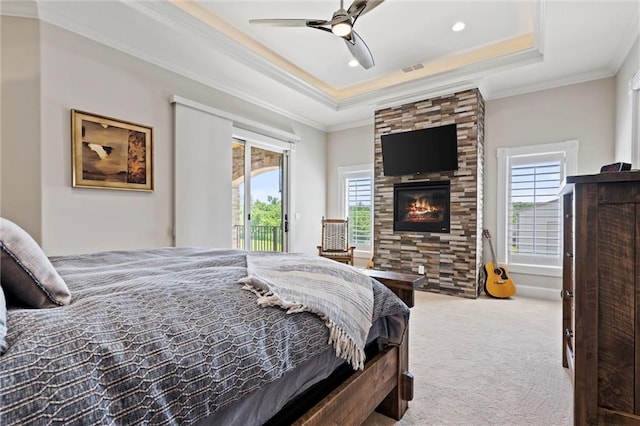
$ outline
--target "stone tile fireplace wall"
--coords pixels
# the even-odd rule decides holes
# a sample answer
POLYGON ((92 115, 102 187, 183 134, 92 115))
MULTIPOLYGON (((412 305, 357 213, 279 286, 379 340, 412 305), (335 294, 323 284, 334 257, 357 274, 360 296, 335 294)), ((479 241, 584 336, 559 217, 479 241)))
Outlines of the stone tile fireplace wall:
POLYGON ((476 299, 480 291, 478 284, 478 274, 482 264, 482 223, 484 132, 484 100, 477 88, 453 94, 376 111, 375 116, 374 237, 374 267, 384 270, 418 273, 419 265, 425 266, 426 283, 423 289, 476 299), (392 177, 384 177, 381 148, 381 135, 433 127, 453 123, 457 124, 458 164, 460 168, 456 171, 392 177), (395 183, 448 180, 451 186, 450 233, 394 231, 393 188, 395 183))

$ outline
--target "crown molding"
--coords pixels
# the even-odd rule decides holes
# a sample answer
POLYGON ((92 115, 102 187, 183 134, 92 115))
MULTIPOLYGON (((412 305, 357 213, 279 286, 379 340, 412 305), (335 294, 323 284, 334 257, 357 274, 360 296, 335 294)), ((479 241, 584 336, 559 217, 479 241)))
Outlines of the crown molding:
MULTIPOLYGON (((321 123, 277 106, 249 94, 244 90, 222 83, 213 76, 208 77, 192 72, 186 67, 159 59, 158 57, 144 50, 134 48, 130 44, 121 42, 98 31, 94 30, 91 26, 82 24, 77 20, 71 19, 63 13, 60 13, 58 8, 49 8, 40 6, 39 20, 107 46, 136 58, 172 72, 255 105, 322 131, 326 131, 327 126, 321 123)), ((122 3, 128 6, 137 2, 122 3)))
MULTIPOLYGON (((494 72, 536 62, 543 59, 547 12, 547 0, 533 1, 533 47, 468 65, 451 71, 443 72, 340 99, 269 60, 209 24, 170 2, 160 1, 118 1, 118 5, 125 6, 186 36, 200 38, 228 57, 315 101, 335 112, 363 106, 371 110, 399 105, 472 88, 478 88, 486 100, 517 95, 614 76, 640 34, 640 15, 629 25, 612 56, 612 68, 565 77, 512 89, 498 90, 492 89, 488 79, 481 75, 488 70, 494 72)), ((90 23, 72 18, 65 10, 46 0, 26 1, 1 0, 0 11, 2 15, 39 19, 157 66, 280 115, 325 132, 343 130, 370 124, 372 119, 359 120, 334 126, 330 126, 296 113, 293 106, 279 107, 248 92, 245 88, 223 83, 212 74, 202 75, 192 72, 187 64, 178 64, 163 60, 147 51, 133 47, 126 42, 118 40, 91 27, 90 23)))
POLYGON ((489 83, 486 78, 480 78, 477 84, 477 87, 479 91, 482 96, 483 100, 487 100, 490 95, 491 91, 491 88, 489 83))
POLYGON ((374 112, 372 109, 370 118, 362 120, 355 121, 341 124, 334 126, 330 126, 326 132, 337 132, 354 128, 361 127, 365 126, 374 125, 374 112))
POLYGON ((494 71, 503 70, 538 62, 543 59, 542 54, 535 47, 527 50, 497 58, 494 58, 459 68, 453 71, 389 87, 349 98, 340 102, 340 109, 364 104, 373 105, 377 108, 383 105, 407 103, 422 99, 426 96, 440 96, 446 92, 465 90, 478 87, 477 80, 481 79, 483 72, 490 70, 494 71))
POLYGON ((491 96, 486 98, 491 100, 530 93, 545 90, 561 87, 615 76, 616 73, 608 69, 602 69, 592 72, 578 74, 571 76, 546 81, 542 83, 537 83, 519 87, 514 89, 511 89, 492 91, 491 96))
POLYGON ((24 0, 20 1, 2 0, 0 3, 0 15, 5 16, 25 18, 38 18, 38 8, 37 4, 35 0, 24 0))
POLYGON ((617 73, 624 62, 630 51, 637 41, 640 49, 640 4, 639 6, 635 18, 625 30, 621 39, 616 47, 611 61, 614 71, 617 73))
POLYGON ((546 6, 547 0, 538 0, 533 3, 534 12, 533 24, 534 46, 540 53, 544 53, 544 43, 546 32, 546 28, 547 8, 546 6))
MULTIPOLYGON (((127 2, 127 5, 173 28, 178 28, 184 32, 195 32, 228 56, 274 80, 283 84, 335 111, 343 110, 355 106, 375 103, 400 87, 423 87, 427 84, 437 84, 443 78, 438 75, 446 71, 448 78, 463 78, 470 72, 527 64, 531 59, 526 56, 533 55, 541 58, 541 50, 535 44, 541 45, 544 38, 544 0, 534 1, 533 32, 529 37, 516 37, 510 41, 502 41, 491 47, 497 56, 451 70, 437 69, 443 65, 438 65, 434 74, 407 81, 399 80, 405 76, 386 78, 391 83, 383 87, 371 87, 367 84, 359 85, 344 89, 333 88, 320 81, 261 45, 248 47, 249 42, 240 35, 228 28, 218 29, 228 25, 207 10, 197 6, 192 1, 182 2, 175 0, 167 2, 127 2), (285 61, 285 67, 273 63, 274 57, 281 62, 285 61), (358 90, 361 93, 351 96, 347 94, 358 90), (272 58, 265 58, 265 50, 272 58)), ((460 60, 459 56, 469 52, 452 55, 452 59, 460 60)))
POLYGON ((182 9, 170 1, 166 2, 125 2, 128 6, 170 27, 187 34, 191 33, 197 35, 211 44, 218 50, 227 56, 303 94, 332 109, 336 110, 338 106, 336 99, 324 90, 285 70, 251 49, 244 44, 232 38, 195 16, 182 9))
POLYGON ((640 70, 637 70, 639 71, 635 73, 630 82, 630 88, 635 91, 640 90, 640 70))
POLYGON ((375 109, 377 110, 396 107, 406 104, 412 103, 428 99, 477 88, 477 83, 471 80, 456 82, 449 84, 436 87, 427 88, 420 91, 415 91, 382 101, 375 104, 375 109))
MULTIPOLYGON (((450 72, 411 81, 339 100, 274 65, 266 59, 186 12, 167 2, 125 2, 121 4, 186 35, 195 34, 222 51, 226 55, 292 89, 317 101, 334 111, 344 110, 365 105, 372 107, 391 104, 395 105, 449 92, 477 87, 477 83, 468 81, 473 79, 474 75, 489 69, 505 68, 528 63, 540 59, 540 53, 534 48, 469 65, 450 72), (461 83, 455 82, 461 79, 465 80, 461 83)), ((222 83, 213 76, 207 77, 190 71, 188 67, 161 59, 145 50, 135 48, 66 15, 62 9, 54 7, 47 7, 45 1, 41 7, 40 19, 48 23, 57 26, 135 57, 273 112, 322 131, 328 131, 329 127, 321 123, 302 116, 288 109, 281 108, 247 93, 244 89, 222 83)), ((362 121, 358 121, 351 124, 341 125, 337 128, 357 127, 362 121)))

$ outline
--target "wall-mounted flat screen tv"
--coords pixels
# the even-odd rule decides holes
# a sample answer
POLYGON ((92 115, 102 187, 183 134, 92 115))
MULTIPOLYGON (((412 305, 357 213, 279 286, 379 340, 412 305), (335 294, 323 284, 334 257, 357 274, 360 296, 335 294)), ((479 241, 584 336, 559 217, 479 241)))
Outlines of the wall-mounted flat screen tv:
POLYGON ((435 172, 458 170, 457 137, 456 123, 442 126, 405 132, 382 135, 381 140, 384 176, 399 176, 435 172))

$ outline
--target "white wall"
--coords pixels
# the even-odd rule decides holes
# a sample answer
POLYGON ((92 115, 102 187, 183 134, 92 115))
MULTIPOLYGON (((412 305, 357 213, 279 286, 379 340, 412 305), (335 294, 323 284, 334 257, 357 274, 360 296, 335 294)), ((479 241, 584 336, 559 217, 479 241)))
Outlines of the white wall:
POLYGON ((338 179, 338 167, 368 164, 373 164, 374 160, 374 136, 373 115, 371 116, 372 124, 336 132, 329 133, 328 138, 327 183, 327 217, 334 217, 338 218, 345 215, 341 210, 341 202, 340 197, 341 191, 340 187, 341 183, 338 179))
MULTIPOLYGON (((293 178, 301 181, 304 172, 304 185, 298 185, 294 198, 301 218, 294 226, 302 231, 294 236, 293 247, 297 250, 313 253, 321 232, 314 218, 323 215, 326 203, 316 195, 325 193, 326 169, 326 134, 282 116, 82 37, 45 23, 40 23, 40 68, 41 88, 40 105, 30 105, 41 110, 40 130, 42 213, 42 244, 46 254, 53 255, 105 250, 168 246, 172 245, 174 195, 173 188, 173 114, 169 99, 171 95, 178 95, 280 129, 297 133, 302 138, 296 149, 297 173, 293 178), (71 108, 152 126, 154 133, 154 193, 79 188, 71 188, 70 113, 71 108)), ((19 179, 2 185, 18 191, 28 190, 19 179)), ((210 182, 212 192, 225 194, 225 182, 210 182)), ((3 142, 3 152, 6 145, 13 146, 28 142, 23 136, 3 142)), ((5 122, 3 116, 3 127, 23 126, 26 120, 21 117, 19 123, 5 122)), ((231 216, 231 203, 220 202, 220 209, 228 208, 231 216)), ((3 17, 3 23, 13 23, 16 18, 3 17)), ((16 102, 2 93, 2 102, 16 102)), ((24 225, 30 233, 34 229, 29 222, 24 225)))
MULTIPOLYGON (((373 164, 374 160, 374 135, 373 114, 371 115, 372 124, 330 133, 328 137, 327 174, 327 193, 326 191, 327 204, 326 217, 340 218, 344 216, 341 206, 341 183, 338 178, 338 167, 368 164, 373 164)), ((360 252, 356 252, 354 263, 358 266, 365 266, 373 255, 360 252)))
POLYGON ((295 167, 292 171, 291 184, 293 189, 294 215, 290 229, 295 237, 289 251, 303 252, 311 254, 317 254, 317 246, 321 241, 321 219, 326 210, 327 174, 327 134, 311 127, 300 125, 294 125, 294 132, 301 137, 302 142, 295 145, 295 167), (313 144, 305 143, 304 140, 312 140, 317 142, 313 144))
MULTIPOLYGON (((615 150, 615 161, 622 161, 631 163, 633 168, 637 169, 640 168, 640 164, 634 164, 638 161, 633 161, 632 154, 632 127, 634 123, 632 119, 632 113, 633 97, 640 99, 639 91, 633 91, 629 84, 634 75, 640 71, 640 37, 639 37, 627 56, 616 77, 616 127, 615 150)), ((638 102, 637 121, 640 121, 640 101, 635 101, 638 102)))
POLYGON ((0 92, 1 96, 0 172, 0 195, 1 215, 27 228, 36 241, 42 242, 41 185, 42 177, 40 169, 41 156, 40 147, 40 64, 39 27, 37 21, 17 18, 11 19, 2 18, 0 22, 2 59, 0 72, 1 80, 0 92))
MULTIPOLYGON (((486 102, 485 150, 485 184, 484 227, 496 236, 497 183, 497 162, 496 153, 498 148, 547 143, 560 142, 575 139, 579 140, 578 163, 578 174, 590 174, 599 172, 600 166, 613 161, 614 154, 615 92, 615 78, 607 78, 523 95, 494 100, 486 102)), ((518 290, 518 294, 558 299, 561 286, 561 277, 541 276, 510 272, 518 290)), ((485 260, 490 258, 487 244, 485 244, 485 260)))

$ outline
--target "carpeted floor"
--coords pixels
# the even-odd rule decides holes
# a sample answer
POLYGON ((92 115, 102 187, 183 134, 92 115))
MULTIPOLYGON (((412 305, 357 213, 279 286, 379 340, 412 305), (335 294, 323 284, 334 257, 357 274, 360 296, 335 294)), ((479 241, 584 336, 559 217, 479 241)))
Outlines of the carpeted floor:
POLYGON ((410 371, 415 375, 414 398, 402 420, 398 422, 375 413, 366 420, 365 426, 416 425, 572 425, 572 386, 569 374, 562 366, 561 343, 561 303, 520 297, 502 300, 484 297, 474 300, 425 292, 416 292, 416 306, 411 310, 410 331, 410 371))

